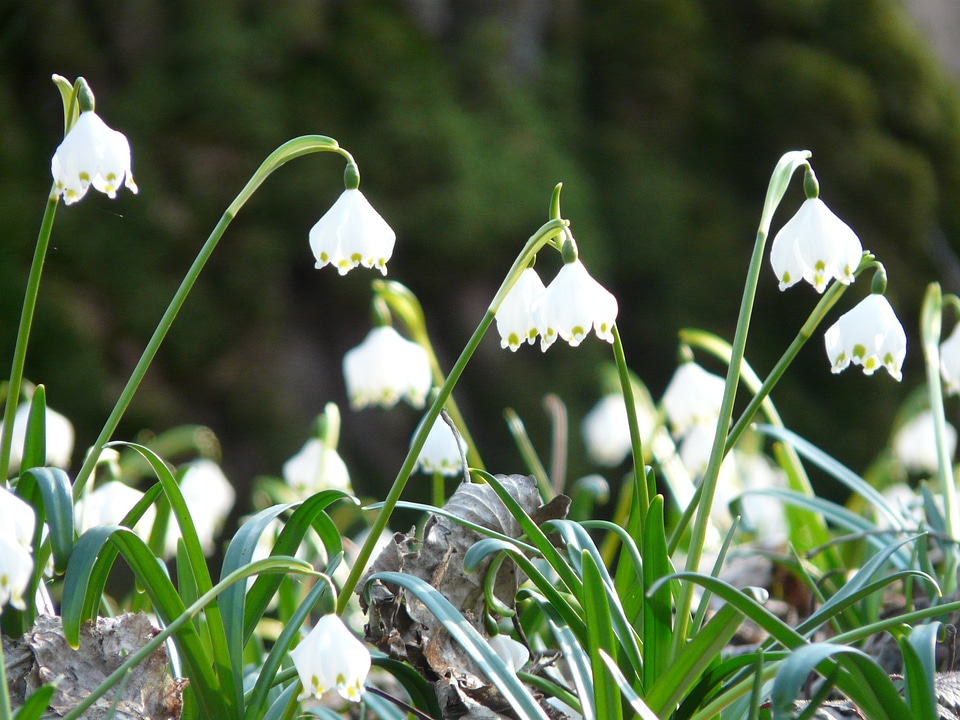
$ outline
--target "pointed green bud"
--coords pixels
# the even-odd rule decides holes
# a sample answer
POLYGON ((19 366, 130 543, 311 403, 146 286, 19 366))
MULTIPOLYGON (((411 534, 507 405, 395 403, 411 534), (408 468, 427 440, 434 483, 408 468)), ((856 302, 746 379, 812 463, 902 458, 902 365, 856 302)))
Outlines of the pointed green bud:
POLYGON ((356 164, 350 161, 346 166, 344 172, 344 185, 347 190, 355 190, 359 188, 360 180, 360 175, 359 170, 356 164))
POLYGON ((95 98, 93 93, 84 77, 78 77, 76 81, 78 103, 81 112, 95 111, 95 98))
POLYGON ((805 197, 808 199, 816 199, 819 195, 819 184, 814 171, 808 163, 805 170, 804 183, 803 182, 805 197))

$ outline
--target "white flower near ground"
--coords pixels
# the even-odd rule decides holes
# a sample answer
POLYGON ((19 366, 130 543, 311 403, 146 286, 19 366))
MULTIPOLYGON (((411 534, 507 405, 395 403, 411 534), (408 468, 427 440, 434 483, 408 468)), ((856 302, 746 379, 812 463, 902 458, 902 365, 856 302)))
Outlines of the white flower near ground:
POLYGON ((902 367, 906 352, 906 336, 902 326, 889 302, 883 295, 870 294, 852 309, 840 317, 825 333, 826 352, 831 363, 833 373, 840 373, 851 363, 862 366, 865 375, 872 375, 880 366, 885 367, 894 380, 901 381, 902 367))
POLYGON ((579 259, 565 264, 533 305, 533 311, 541 340, 541 350, 545 352, 559 337, 575 348, 593 328, 597 338, 613 343, 613 328, 618 312, 618 304, 616 298, 591 276, 579 259))
POLYGON ((525 666, 529 659, 529 651, 526 646, 504 634, 499 634, 489 638, 488 642, 491 647, 503 661, 510 672, 515 674, 525 666))
POLYGON ((0 486, 0 533, 28 550, 32 547, 33 540, 36 524, 36 516, 32 506, 13 492, 0 486))
POLYGON ((312 438, 304 444, 300 451, 283 464, 282 473, 284 482, 304 498, 325 489, 335 489, 352 491, 348 469, 336 449, 328 447, 319 438, 312 438))
POLYGON ((725 379, 709 372, 693 361, 680 364, 669 382, 662 399, 663 406, 675 437, 683 436, 691 426, 699 424, 715 426, 721 407, 725 384, 725 379))
MULTIPOLYGON (((180 482, 180 488, 189 512, 193 521, 203 550, 206 555, 213 554, 215 541, 226 519, 233 507, 236 496, 235 490, 217 463, 207 459, 202 459, 191 462, 187 465, 180 482)), ((180 533, 175 518, 171 516, 169 529, 166 537, 165 552, 168 557, 174 555, 180 533)))
POLYGON ((426 438, 417 460, 417 467, 423 472, 428 474, 439 473, 445 476, 456 476, 462 469, 463 464, 461 451, 466 452, 466 444, 461 437, 455 436, 452 430, 442 418, 438 416, 426 438))
MULTIPOLYGON (((65 469, 69 467, 74 447, 75 435, 72 423, 63 415, 47 407, 45 413, 46 465, 65 469)), ((31 404, 26 402, 19 405, 14 416, 10 461, 10 472, 17 472, 20 467, 31 404)), ((0 421, 0 433, 3 429, 3 423, 0 421)))
POLYGON ((423 408, 432 383, 432 377, 429 358, 426 352, 419 344, 405 339, 390 326, 372 328, 362 343, 344 354, 343 369, 347 391, 352 408, 359 409, 373 403, 388 408, 392 407, 402 398, 415 408, 423 408))
POLYGON ((51 161, 51 171, 55 185, 54 190, 69 205, 82 199, 91 185, 96 189, 114 199, 118 190, 125 186, 135 194, 139 191, 131 172, 131 154, 128 140, 123 134, 108 127, 94 111, 81 113, 57 149, 51 161))
POLYGON ((310 698, 320 699, 329 690, 336 689, 343 698, 353 702, 359 702, 364 691, 364 684, 371 665, 370 652, 350 631, 338 615, 326 615, 318 620, 315 626, 290 654, 304 688, 298 700, 310 698))
POLYGON ((523 270, 516 282, 504 298, 496 312, 497 329, 501 337, 501 347, 515 351, 525 342, 533 345, 539 333, 533 309, 534 305, 545 290, 545 286, 536 272, 531 266, 523 270))
POLYGON ((948 395, 960 394, 960 322, 954 328, 949 337, 940 345, 940 370, 945 389, 948 395))
MULTIPOLYGON (((933 413, 928 409, 914 416, 899 429, 894 436, 892 446, 894 454, 900 461, 908 472, 913 473, 937 474, 939 467, 933 413)), ((945 423, 945 438, 949 456, 952 458, 956 450, 957 442, 957 430, 949 423, 945 423)))
POLYGON ((862 257, 862 246, 860 240, 850 227, 836 216, 818 197, 805 201, 794 216, 781 228, 774 238, 771 250, 770 259, 775 273, 780 282, 779 289, 784 290, 802 279, 812 285, 820 294, 832 278, 847 285, 855 280, 854 273, 862 257))
MULTIPOLYGON (((118 525, 135 504, 142 499, 143 493, 119 481, 113 480, 97 486, 94 490, 77 501, 75 508, 75 520, 78 533, 82 533, 93 527, 108 525, 118 525)), ((143 538, 149 538, 156 512, 152 504, 146 511, 134 528, 135 532, 143 538)))
MULTIPOLYGON (((601 466, 614 467, 619 466, 632 450, 627 411, 623 396, 619 393, 610 393, 601 398, 583 419, 581 430, 588 454, 593 461, 601 466)), ((636 405, 639 430, 642 440, 649 437, 654 425, 654 419, 638 405, 636 405)))
POLYGON ((359 189, 346 189, 334 204, 309 231, 309 242, 316 259, 316 265, 318 269, 330 264, 337 268, 340 275, 344 275, 352 269, 360 265, 369 268, 377 267, 384 276, 387 272, 386 264, 392 255, 396 238, 395 233, 368 201, 359 189))
POLYGON ((0 532, 0 612, 8 603, 17 609, 24 610, 26 606, 23 595, 29 584, 33 570, 33 559, 29 549, 23 546, 10 532, 0 532))

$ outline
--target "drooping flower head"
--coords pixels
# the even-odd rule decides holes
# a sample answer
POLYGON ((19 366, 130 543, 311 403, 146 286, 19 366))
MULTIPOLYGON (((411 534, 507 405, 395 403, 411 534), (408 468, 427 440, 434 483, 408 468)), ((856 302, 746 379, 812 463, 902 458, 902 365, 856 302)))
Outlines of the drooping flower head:
MULTIPOLYGON (((931 410, 925 410, 915 415, 902 426, 893 437, 892 446, 894 454, 908 472, 935 475, 940 467, 936 441, 934 416, 931 410)), ((945 423, 944 431, 948 454, 951 458, 955 453, 957 442, 957 430, 949 423, 945 423)))
POLYGON ((525 342, 533 345, 539 333, 533 309, 535 303, 546 289, 539 276, 531 266, 522 272, 514 285, 503 299, 496 313, 497 328, 501 338, 501 347, 515 351, 525 342))
POLYGON ((5 605, 9 604, 20 610, 24 610, 26 606, 23 595, 29 584, 33 569, 33 561, 32 556, 28 549, 18 542, 9 534, 0 531, 0 613, 5 605))
MULTIPOLYGON (((622 394, 616 392, 605 395, 585 416, 582 423, 581 430, 587 451, 591 459, 599 465, 613 467, 619 466, 630 453, 632 448, 627 411, 622 394)), ((654 420, 637 402, 636 407, 640 434, 642 439, 648 437, 653 428, 654 420)))
POLYGON ((91 185, 97 190, 114 199, 119 189, 125 186, 136 194, 138 189, 131 172, 131 155, 129 143, 123 134, 108 127, 92 109, 81 113, 57 149, 51 161, 51 170, 55 186, 55 193, 60 194, 68 205, 81 200, 91 185))
POLYGON ((304 689, 298 700, 312 698, 320 699, 329 690, 336 689, 343 698, 353 702, 359 702, 364 691, 364 684, 371 665, 370 651, 350 632, 338 615, 326 615, 319 620, 310 632, 290 654, 304 689))
MULTIPOLYGON (((69 467, 74 447, 75 435, 72 423, 63 415, 46 406, 44 420, 46 445, 45 449, 46 465, 65 469, 69 467)), ((20 466, 31 406, 29 402, 25 402, 18 406, 14 418, 11 442, 10 469, 16 473, 20 466)), ((4 425, 0 420, 0 433, 4 425)))
POLYGON ((780 230, 774 238, 770 256, 771 264, 783 290, 803 279, 822 294, 831 278, 847 285, 855 280, 854 272, 858 266, 862 255, 862 246, 860 240, 850 227, 836 216, 819 198, 808 198, 793 217, 780 230))
POLYGON ((423 408, 432 383, 432 377, 428 354, 419 344, 405 339, 389 325, 373 328, 362 343, 345 354, 343 362, 343 371, 351 406, 357 410, 371 404, 378 404, 388 408, 393 407, 402 397, 414 407, 423 408))
POLYGON ((439 416, 435 421, 424 443, 417 460, 417 467, 427 474, 438 473, 445 476, 456 476, 463 467, 462 453, 466 451, 466 445, 461 436, 455 436, 451 427, 439 416))
POLYGON ((618 304, 616 298, 590 275, 580 260, 576 259, 565 264, 535 302, 533 310, 541 340, 541 350, 545 352, 559 336, 573 347, 577 347, 592 329, 597 337, 611 343, 613 342, 613 328, 618 312, 618 304))
POLYGON ((906 352, 906 336, 902 326, 889 302, 883 295, 871 293, 857 305, 838 319, 825 333, 825 347, 834 373, 840 373, 851 363, 862 366, 864 373, 871 376, 880 366, 885 367, 894 380, 901 381, 901 371, 906 352))
POLYGON ((664 393, 662 402, 675 437, 683 436, 693 425, 705 424, 712 429, 715 425, 719 414, 725 387, 725 379, 709 372, 693 361, 681 363, 677 368, 664 393))
POLYGON ((945 389, 948 395, 960 394, 960 322, 954 328, 949 337, 940 345, 940 370, 945 389))
MULTIPOLYGON (((215 546, 215 540, 232 508, 236 498, 236 492, 218 464, 210 459, 201 459, 188 463, 185 467, 180 483, 180 488, 189 511, 205 554, 211 554, 215 546)), ((176 553, 176 541, 180 534, 175 518, 171 517, 171 526, 167 534, 165 550, 168 556, 176 553)))
MULTIPOLYGON (((138 501, 142 499, 143 493, 117 480, 112 480, 96 486, 97 488, 76 502, 75 516, 77 530, 80 534, 93 527, 107 525, 118 525, 138 501)), ((151 504, 135 527, 135 531, 143 538, 149 538, 156 512, 151 504)))
POLYGON ((387 272, 386 264, 392 255, 396 238, 395 233, 359 190, 347 188, 309 232, 309 242, 316 259, 317 269, 332 263, 342 276, 359 265, 369 268, 377 267, 384 276, 387 272))
POLYGON ((349 473, 345 464, 336 449, 330 447, 318 438, 312 438, 306 442, 299 452, 284 463, 282 473, 285 482, 299 494, 305 497, 325 489, 331 488, 350 491, 351 487, 349 473))

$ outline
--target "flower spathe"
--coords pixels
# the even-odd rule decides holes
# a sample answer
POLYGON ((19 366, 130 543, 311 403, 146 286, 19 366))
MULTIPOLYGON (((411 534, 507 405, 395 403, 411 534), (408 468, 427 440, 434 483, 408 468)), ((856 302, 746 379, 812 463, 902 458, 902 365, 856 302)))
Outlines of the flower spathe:
POLYGON ((54 190, 69 205, 82 199, 91 185, 96 189, 114 199, 118 190, 125 186, 135 194, 139 191, 131 172, 131 154, 128 140, 123 134, 110 128, 93 110, 81 113, 57 149, 51 161, 51 171, 55 185, 54 190))
POLYGON ((906 336, 902 326, 888 300, 881 294, 871 294, 852 309, 843 315, 825 332, 825 347, 834 373, 840 373, 851 363, 862 366, 864 373, 871 376, 880 366, 885 367, 894 380, 901 381, 902 367, 906 352, 906 336))
POLYGON ((438 473, 445 476, 454 476, 458 474, 463 466, 462 453, 466 451, 466 444, 459 435, 455 436, 453 431, 442 418, 438 417, 435 421, 425 441, 417 460, 417 467, 425 473, 438 473))
POLYGON ((376 404, 391 408, 402 398, 418 409, 423 407, 432 383, 432 376, 428 354, 419 344, 405 339, 389 325, 373 328, 362 343, 344 354, 343 369, 347 390, 351 405, 356 410, 371 404, 376 404))
POLYGON ((496 312, 497 329, 501 337, 501 347, 515 351, 525 342, 533 345, 539 333, 533 309, 534 304, 546 288, 539 276, 531 266, 523 270, 516 282, 504 298, 496 312))
POLYGON ((954 328, 949 337, 940 346, 940 371, 945 390, 948 395, 960 394, 960 322, 954 328))
POLYGON ((779 287, 784 290, 803 279, 822 294, 831 278, 847 285, 855 280, 854 273, 858 266, 863 252, 860 240, 850 227, 839 218, 818 197, 805 200, 797 212, 780 230, 774 238, 770 258, 775 274, 780 282, 779 287))
POLYGON ((541 340, 541 350, 545 352, 559 336, 573 347, 577 347, 593 328, 597 338, 613 343, 613 328, 618 312, 618 304, 616 298, 590 275, 582 263, 578 259, 564 265, 534 304, 533 310, 541 340))
POLYGON ((309 231, 309 242, 316 259, 316 265, 318 269, 330 264, 336 267, 341 276, 359 265, 369 268, 377 267, 384 276, 387 272, 386 264, 392 255, 396 238, 395 233, 368 201, 359 189, 346 189, 334 204, 309 231))
POLYGON ((312 698, 320 699, 329 690, 336 689, 343 698, 353 702, 359 702, 364 691, 364 684, 371 665, 370 652, 350 631, 338 615, 326 615, 318 620, 315 626, 290 654, 304 688, 298 700, 312 698))

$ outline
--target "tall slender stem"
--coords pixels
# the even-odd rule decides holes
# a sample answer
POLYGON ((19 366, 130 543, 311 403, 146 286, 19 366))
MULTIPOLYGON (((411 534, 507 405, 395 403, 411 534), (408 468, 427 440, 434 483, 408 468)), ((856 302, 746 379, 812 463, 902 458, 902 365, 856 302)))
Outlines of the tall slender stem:
POLYGON ((407 455, 387 496, 383 502, 342 588, 336 613, 342 614, 366 567, 377 541, 385 528, 413 470, 426 438, 465 368, 486 332, 495 320, 496 312, 507 293, 532 258, 545 244, 564 231, 567 224, 564 220, 554 219, 543 225, 529 240, 511 267, 488 309, 447 376, 417 429, 407 455))
POLYGON ((316 152, 336 152, 345 157, 350 164, 354 159, 332 139, 324 136, 312 135, 299 137, 285 143, 267 157, 225 212, 203 245, 169 304, 95 442, 87 455, 74 483, 74 498, 78 498, 94 468, 103 447, 111 438, 182 306, 226 229, 239 210, 262 183, 273 171, 292 159, 316 152))
POLYGON ((612 329, 614 339, 613 348, 614 356, 618 371, 624 403, 626 407, 633 459, 634 490, 637 494, 641 511, 639 519, 641 529, 645 526, 646 516, 650 501, 645 472, 641 437, 632 383, 618 327, 615 322, 612 329))
MULTIPOLYGON (((687 557, 686 570, 696 572, 699 568, 709 523, 710 513, 715 495, 720 466, 725 454, 727 433, 739 382, 741 362, 743 358, 767 236, 765 229, 761 228, 757 234, 743 293, 725 386, 708 466, 701 482, 702 490, 687 557)), ((690 620, 689 614, 692 603, 694 587, 692 583, 683 583, 671 646, 671 656, 675 657, 685 640, 690 620)))
POLYGON ((0 483, 5 484, 9 472, 12 443, 14 418, 19 400, 28 343, 33 321, 43 267, 58 203, 59 197, 52 188, 43 216, 28 279, 12 363, 10 376, 3 416, 3 426, 0 432, 0 483))

